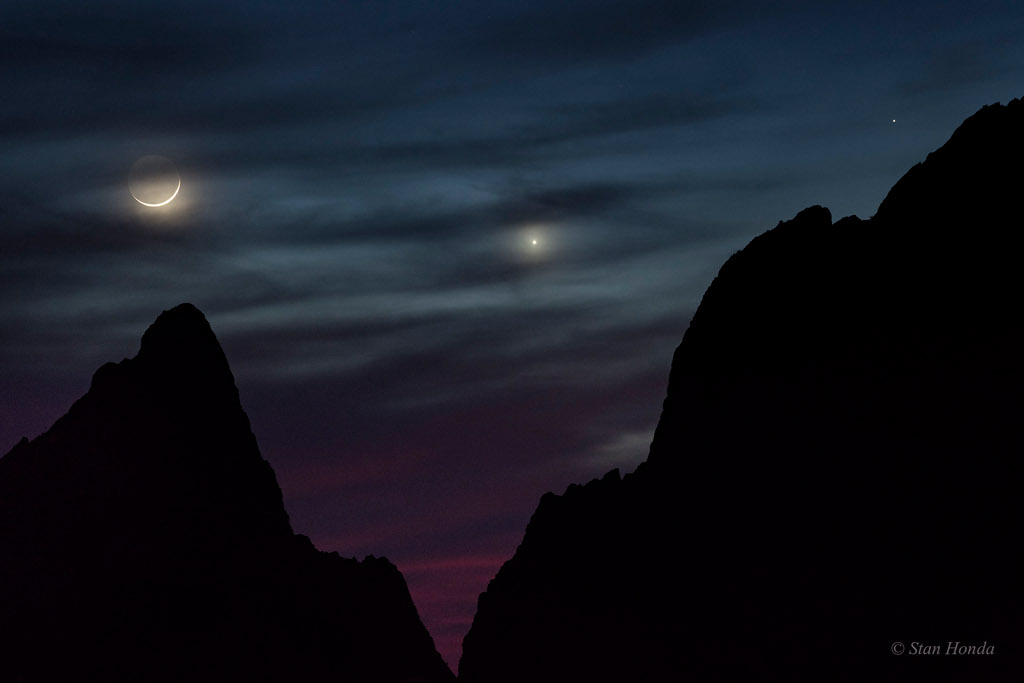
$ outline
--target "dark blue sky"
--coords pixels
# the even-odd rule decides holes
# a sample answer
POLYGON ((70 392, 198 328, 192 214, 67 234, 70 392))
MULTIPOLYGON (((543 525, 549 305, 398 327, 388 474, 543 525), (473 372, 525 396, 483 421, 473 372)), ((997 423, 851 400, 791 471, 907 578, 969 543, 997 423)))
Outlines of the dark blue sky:
POLYGON ((702 293, 726 257, 755 235, 811 204, 828 205, 834 217, 872 215, 890 186, 982 105, 1019 96, 1024 70, 1024 8, 1012 2, 533 2, 105 2, 4 0, 0 12, 0 450, 43 431, 83 393, 99 364, 134 354, 142 332, 161 310, 187 300, 203 309, 226 349, 263 452, 278 473, 296 530, 345 555, 386 554, 404 571, 428 628, 453 668, 479 592, 516 545, 540 494, 642 461, 661 407, 671 356, 702 293), (182 194, 164 209, 144 209, 128 193, 128 169, 147 153, 170 157, 182 173, 182 194))

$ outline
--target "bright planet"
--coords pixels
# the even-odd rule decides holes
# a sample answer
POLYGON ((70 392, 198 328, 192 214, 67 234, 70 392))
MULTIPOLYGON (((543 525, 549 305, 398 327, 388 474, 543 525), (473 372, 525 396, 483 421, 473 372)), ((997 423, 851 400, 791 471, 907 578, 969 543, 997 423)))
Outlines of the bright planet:
POLYGON ((134 199, 142 205, 150 207, 159 207, 169 204, 177 195, 181 187, 181 178, 173 162, 166 157, 158 155, 147 155, 139 159, 132 165, 129 176, 129 189, 134 199))

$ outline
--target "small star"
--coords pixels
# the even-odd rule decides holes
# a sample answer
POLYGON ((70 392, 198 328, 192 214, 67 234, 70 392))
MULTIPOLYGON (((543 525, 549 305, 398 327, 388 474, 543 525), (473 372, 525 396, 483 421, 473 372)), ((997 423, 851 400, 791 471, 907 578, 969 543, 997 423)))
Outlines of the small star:
POLYGON ((535 239, 533 239, 532 242, 533 245, 537 245, 537 240, 535 239))
POLYGON ((894 119, 891 121, 894 123, 897 121, 894 119))

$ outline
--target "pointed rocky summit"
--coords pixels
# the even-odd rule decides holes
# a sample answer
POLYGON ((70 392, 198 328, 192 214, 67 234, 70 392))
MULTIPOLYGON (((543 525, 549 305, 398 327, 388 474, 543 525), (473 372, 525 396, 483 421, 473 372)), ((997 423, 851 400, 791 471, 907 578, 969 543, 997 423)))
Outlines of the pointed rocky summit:
POLYGON ((89 391, 41 437, 20 442, 0 463, 0 681, 35 683, 78 681, 130 682, 261 681, 448 681, 453 679, 419 619, 400 572, 386 560, 369 557, 361 562, 317 551, 306 537, 293 534, 273 470, 261 455, 224 354, 206 319, 194 306, 184 304, 163 313, 145 333, 138 356, 98 369, 89 391))
POLYGON ((674 356, 664 405, 647 461, 622 479, 614 475, 542 500, 517 551, 482 594, 460 664, 460 680, 469 683, 529 681, 850 681, 1024 681, 1024 608, 1020 583, 1024 565, 1018 546, 1024 527, 1021 412, 1024 407, 1024 320, 1019 312, 1024 283, 1018 239, 1024 143, 1024 102, 1014 102, 986 107, 964 122, 948 142, 901 178, 869 221, 850 216, 834 222, 828 209, 815 205, 758 237, 729 259, 711 283, 674 356))

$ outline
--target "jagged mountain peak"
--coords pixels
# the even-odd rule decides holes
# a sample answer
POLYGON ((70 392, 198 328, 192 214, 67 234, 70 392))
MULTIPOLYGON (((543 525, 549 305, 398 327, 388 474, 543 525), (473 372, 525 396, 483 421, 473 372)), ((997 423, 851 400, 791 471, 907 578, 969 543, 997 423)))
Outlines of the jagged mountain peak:
POLYGON ((1020 557, 1013 542, 1023 528, 1020 418, 1024 324, 1017 312, 1023 285, 1015 245, 1024 133, 1024 104, 986 107, 964 123, 945 146, 911 169, 892 189, 876 216, 864 221, 851 216, 832 223, 830 211, 815 205, 759 236, 727 260, 709 287, 674 355, 667 394, 648 459, 634 474, 543 497, 516 552, 483 594, 464 646, 459 678, 467 683, 510 683, 514 681, 744 681, 780 678, 792 681, 1021 681, 1020 557), (970 657, 900 657, 913 641, 993 646, 995 655, 970 657))
POLYGON ((79 679, 127 682, 380 680, 391 683, 453 679, 419 619, 400 571, 386 559, 370 557, 362 562, 317 551, 307 538, 293 534, 274 472, 262 456, 242 406, 226 358, 207 320, 195 306, 184 304, 163 312, 146 332, 137 357, 105 365, 95 374, 90 391, 45 433, 31 442, 23 440, 0 461, 0 628, 0 680, 53 683, 79 679))
POLYGON ((168 310, 163 311, 144 333, 139 354, 145 357, 157 356, 167 358, 176 355, 191 355, 207 353, 215 348, 219 350, 220 346, 207 319, 201 311, 191 303, 182 303, 168 310))
POLYGON ((136 360, 150 371, 174 380, 176 384, 201 381, 206 385, 216 381, 222 384, 235 384, 225 355, 209 323, 201 311, 190 303, 183 303, 161 313, 144 334, 136 360))
POLYGON ((876 212, 876 218, 906 221, 934 229, 933 222, 970 217, 970 224, 957 226, 960 230, 953 234, 954 238, 967 242, 978 237, 974 230, 1001 227, 982 224, 1002 208, 1001 199, 1018 188, 1016 171, 1024 148, 1024 102, 1016 98, 1005 105, 998 103, 985 106, 962 122, 948 141, 910 169, 889 191, 876 212))

